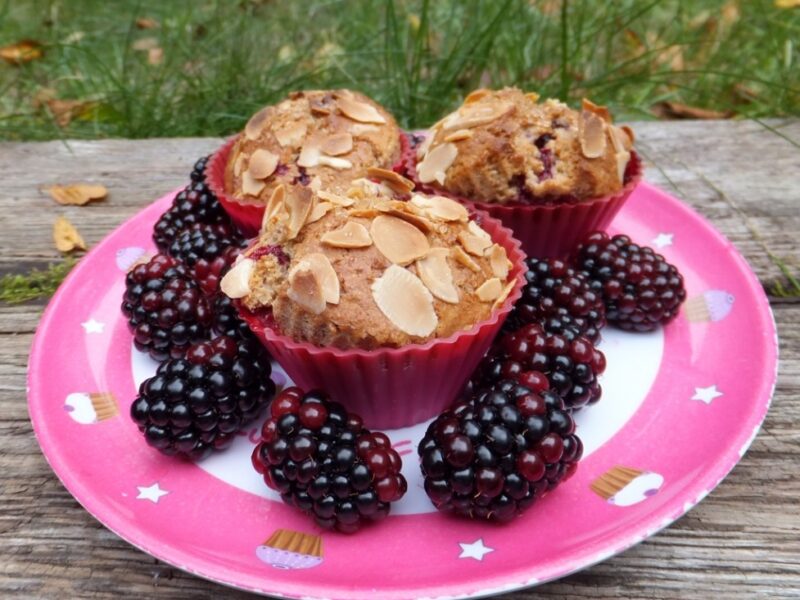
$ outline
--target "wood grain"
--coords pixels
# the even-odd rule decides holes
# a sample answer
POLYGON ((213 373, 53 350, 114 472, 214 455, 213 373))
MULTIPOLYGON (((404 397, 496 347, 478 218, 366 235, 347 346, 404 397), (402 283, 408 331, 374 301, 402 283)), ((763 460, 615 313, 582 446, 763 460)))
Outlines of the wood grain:
MULTIPOLYGON (((773 306, 781 343, 780 376, 772 406, 764 426, 747 455, 724 482, 686 516, 651 539, 582 573, 530 590, 504 595, 507 600, 617 598, 696 599, 718 598, 800 598, 800 520, 798 516, 800 445, 800 300, 774 298, 773 306)), ((33 436, 26 408, 25 375, 28 352, 44 302, 34 302, 19 306, 0 306, 0 595, 33 598, 110 598, 141 596, 149 598, 245 598, 249 596, 191 576, 148 557, 110 533, 79 506, 49 469, 33 436)), ((709 218, 744 254, 762 281, 769 284, 781 275, 769 253, 796 267, 800 262, 800 175, 800 121, 770 121, 765 124, 751 121, 635 123, 639 146, 648 163, 646 179, 676 194, 709 218)), ((51 240, 51 226, 57 214, 71 218, 90 246, 158 196, 183 184, 194 160, 219 145, 220 139, 112 140, 93 142, 0 143, 0 273, 25 271, 58 259, 51 240), (110 189, 107 201, 80 208, 58 206, 40 189, 50 183, 101 182, 110 189)))

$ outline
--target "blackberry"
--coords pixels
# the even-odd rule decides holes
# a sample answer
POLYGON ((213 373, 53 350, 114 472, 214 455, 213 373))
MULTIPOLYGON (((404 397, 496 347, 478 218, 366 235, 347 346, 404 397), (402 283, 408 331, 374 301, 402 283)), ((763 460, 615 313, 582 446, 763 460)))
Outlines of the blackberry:
POLYGON ((572 339, 556 334, 548 334, 539 324, 529 324, 514 332, 505 334, 498 340, 479 366, 470 389, 478 389, 482 386, 506 379, 515 380, 534 389, 550 389, 562 398, 568 410, 576 410, 599 401, 602 390, 596 378, 605 370, 606 363, 604 355, 587 339, 579 336, 572 339))
POLYGON ((253 465, 269 487, 278 491, 285 502, 312 516, 320 527, 351 533, 367 522, 379 520, 389 514, 391 502, 401 499, 407 489, 406 479, 400 474, 402 461, 385 434, 364 429, 361 417, 345 411, 340 404, 330 401, 324 393, 315 391, 304 394, 299 388, 291 387, 284 390, 272 403, 271 415, 262 428, 262 438, 252 454, 253 465))
POLYGON ((128 320, 136 348, 149 353, 157 361, 182 357, 189 344, 207 338, 212 322, 212 314, 207 300, 197 285, 191 279, 185 266, 172 257, 158 254, 147 263, 137 265, 126 275, 126 288, 121 309, 128 320))
POLYGON ((239 318, 238 312, 233 304, 233 300, 224 294, 220 293, 214 299, 212 310, 214 316, 212 326, 215 333, 239 339, 251 340, 256 338, 245 322, 239 318))
POLYGON ((260 344, 220 336, 211 341, 193 345, 186 353, 186 357, 166 361, 159 366, 155 375, 142 383, 137 397, 131 407, 131 417, 143 434, 148 444, 169 455, 180 455, 193 459, 202 458, 212 451, 225 448, 232 442, 236 433, 263 413, 275 392, 275 386, 270 378, 271 366, 260 344))
POLYGON ((217 292, 220 280, 230 267, 238 254, 245 247, 246 242, 242 236, 231 228, 221 224, 197 224, 180 232, 170 245, 168 250, 168 254, 184 263, 189 269, 193 278, 207 295, 213 295, 217 292))
POLYGON ((528 258, 527 262, 526 283, 520 299, 506 321, 505 330, 512 331, 530 323, 540 323, 546 332, 564 335, 570 340, 580 335, 587 338, 593 343, 599 342, 601 329, 605 326, 605 309, 601 295, 592 290, 589 282, 585 275, 570 267, 561 260, 528 258))
POLYGON ((160 251, 166 252, 174 240, 183 230, 200 223, 225 226, 232 231, 236 230, 230 219, 217 198, 206 185, 204 181, 194 181, 175 196, 170 208, 162 214, 153 229, 153 240, 160 251))
POLYGON ((200 158, 196 161, 190 174, 190 178, 192 182, 205 182, 205 172, 210 156, 205 156, 200 158))
POLYGON ((635 244, 626 235, 617 235, 611 238, 605 232, 596 232, 589 235, 577 250, 574 262, 577 267, 587 273, 593 289, 604 298, 607 320, 621 329, 640 332, 649 331, 674 319, 686 295, 683 279, 677 269, 651 248, 635 244))
POLYGON ((468 400, 443 413, 431 423, 418 448, 426 493, 438 510, 471 518, 504 522, 511 520, 574 473, 583 451, 582 441, 574 434, 575 425, 561 398, 552 391, 537 392, 510 380, 501 380, 481 389, 468 400))

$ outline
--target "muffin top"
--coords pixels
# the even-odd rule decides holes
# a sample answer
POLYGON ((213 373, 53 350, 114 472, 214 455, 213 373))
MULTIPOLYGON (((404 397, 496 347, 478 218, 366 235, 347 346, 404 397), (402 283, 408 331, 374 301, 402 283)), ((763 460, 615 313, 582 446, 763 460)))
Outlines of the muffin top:
POLYGON ((607 109, 584 99, 581 111, 577 111, 556 100, 539 101, 537 93, 524 93, 514 87, 496 91, 481 89, 468 95, 461 107, 435 124, 417 151, 417 172, 419 181, 471 200, 493 203, 555 204, 596 198, 617 192, 622 188, 634 138, 630 128, 613 126, 607 109))
POLYGON ((492 310, 503 302, 514 285, 505 249, 493 241, 460 204, 445 197, 413 194, 413 183, 392 172, 373 168, 368 175, 379 182, 361 179, 341 194, 307 188, 279 186, 267 204, 264 227, 257 243, 246 251, 223 280, 221 288, 229 297, 238 298, 252 311, 269 308, 279 332, 296 340, 346 349, 359 348, 397 347, 449 336, 488 318, 492 310))
POLYGON ((277 105, 265 107, 251 117, 232 149, 225 172, 225 190, 233 196, 247 201, 265 204, 279 185, 298 185, 333 191, 346 190, 352 180, 365 176, 367 168, 373 166, 390 168, 400 157, 400 130, 390 113, 366 96, 349 90, 294 92, 277 105))

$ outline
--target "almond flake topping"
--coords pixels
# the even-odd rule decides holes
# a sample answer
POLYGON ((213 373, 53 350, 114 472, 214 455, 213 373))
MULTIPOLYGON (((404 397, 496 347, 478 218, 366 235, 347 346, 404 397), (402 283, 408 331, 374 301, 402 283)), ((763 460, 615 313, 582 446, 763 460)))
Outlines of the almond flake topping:
POLYGON ((322 253, 312 253, 302 257, 298 263, 296 268, 302 269, 307 268, 313 272, 316 278, 320 283, 325 301, 331 304, 338 304, 340 300, 340 285, 338 277, 330 261, 326 255, 322 253))
POLYGON ((246 125, 244 131, 246 138, 250 140, 256 140, 259 138, 270 112, 270 107, 265 107, 251 116, 246 125))
POLYGON ((494 244, 489 251, 488 255, 492 271, 495 276, 504 281, 507 279, 511 264, 507 257, 506 250, 501 246, 497 244, 494 244))
POLYGON ((377 248, 387 259, 396 264, 406 265, 423 256, 428 252, 430 246, 426 237, 418 228, 404 220, 393 216, 381 215, 373 220, 370 230, 371 236, 377 248))
POLYGON ((594 113, 584 110, 579 117, 579 135, 581 148, 583 155, 587 158, 591 159, 599 157, 604 153, 606 146, 606 139, 603 120, 594 113))
POLYGON ((356 201, 345 196, 341 196, 331 192, 324 190, 319 189, 317 193, 318 198, 322 200, 327 201, 340 206, 347 207, 352 206, 356 201))
POLYGON ((342 228, 325 233, 320 239, 321 243, 329 246, 343 248, 363 248, 372 245, 372 240, 368 231, 364 225, 349 220, 342 228))
POLYGON ((470 221, 468 224, 468 231, 477 236, 483 238, 487 240, 491 240, 491 236, 474 221, 470 221))
POLYGON ((449 222, 451 221, 468 222, 469 213, 465 207, 452 199, 442 196, 426 196, 415 194, 411 199, 411 204, 420 208, 426 214, 432 218, 449 222))
POLYGON ((386 184, 393 191, 399 194, 405 194, 414 189, 414 183, 410 180, 393 171, 376 167, 370 167, 367 171, 367 176, 374 179, 377 179, 386 184))
POLYGON ((255 261, 249 258, 243 258, 234 265, 226 274, 222 279, 220 283, 220 288, 224 294, 233 299, 242 298, 250 294, 251 290, 249 280, 255 266, 255 261))
POLYGON ((397 265, 390 265, 380 278, 376 279, 372 285, 372 295, 377 306, 392 324, 408 335, 424 337, 433 334, 438 324, 438 319, 434 308, 432 295, 419 278, 407 270, 397 265))
POLYGON ((381 211, 388 215, 394 216, 407 222, 424 232, 428 233, 439 229, 434 224, 424 217, 408 210, 409 207, 397 208, 387 207, 389 208, 380 208, 381 211))
POLYGON ((479 257, 483 257, 486 250, 492 245, 492 241, 472 234, 466 231, 461 231, 458 235, 458 239, 461 244, 468 253, 479 257))
POLYGON ((423 183, 428 183, 436 180, 440 185, 444 185, 447 170, 453 163, 458 153, 457 147, 452 143, 445 143, 434 148, 428 152, 423 160, 417 166, 419 180, 423 183))
POLYGON ((321 283, 307 262, 304 266, 301 261, 292 271, 289 276, 289 285, 287 293, 288 297, 302 307, 314 314, 320 314, 326 309, 326 302, 321 283))
POLYGON ((314 176, 311 180, 308 186, 311 191, 317 192, 321 189, 322 185, 322 179, 318 176, 314 176))
POLYGON ((306 225, 317 221, 324 217, 327 213, 336 206, 332 203, 328 202, 315 202, 313 207, 310 212, 306 222, 306 225))
POLYGON ((267 204, 262 221, 262 229, 266 229, 273 222, 280 220, 286 216, 285 198, 286 194, 286 186, 281 183, 273 192, 267 204))
POLYGON ((516 282, 511 280, 503 289, 499 296, 496 299, 493 305, 493 310, 498 308, 502 305, 509 295, 515 286, 516 282))
POLYGON ((317 164, 321 166, 328 166, 340 170, 344 170, 352 168, 352 164, 349 160, 337 157, 333 157, 325 155, 319 155, 317 160, 317 164))
POLYGON ((357 100, 349 96, 340 95, 337 99, 337 105, 340 111, 347 117, 355 121, 366 123, 386 124, 386 120, 374 106, 357 100))
POLYGON ((272 175, 276 169, 279 161, 279 156, 264 149, 257 149, 251 156, 248 167, 248 172, 252 178, 259 180, 265 179, 272 175))
POLYGON ((318 166, 319 162, 319 158, 321 154, 321 150, 319 146, 319 140, 312 136, 311 138, 307 139, 302 148, 299 156, 297 160, 297 165, 301 167, 308 168, 318 166))
POLYGON ((434 296, 445 302, 456 304, 460 301, 458 292, 454 284, 452 270, 448 264, 447 259, 450 253, 446 248, 432 248, 425 256, 416 262, 417 270, 422 281, 434 296))
POLYGON ((478 288, 477 288, 475 292, 479 299, 484 302, 490 302, 498 298, 503 293, 503 285, 500 279, 495 277, 487 280, 478 288))
POLYGON ((351 133, 337 133, 324 138, 321 143, 321 149, 323 153, 332 156, 338 156, 350 152, 353 148, 353 139, 351 133))
POLYGON ((235 176, 240 176, 242 171, 244 160, 244 154, 239 154, 236 159, 234 163, 233 170, 235 176))
POLYGON ((283 147, 288 147, 295 148, 300 146, 307 133, 307 123, 300 121, 291 124, 283 128, 272 130, 279 144, 283 147))
POLYGON ((242 193, 245 195, 258 196, 266 185, 266 183, 253 177, 249 170, 246 170, 242 175, 242 193))
POLYGON ((444 139, 445 142, 453 142, 460 141, 471 138, 474 134, 473 130, 469 129, 459 129, 445 136, 444 139))
POLYGON ((525 94, 525 97, 534 103, 538 102, 540 96, 538 93, 534 92, 529 92, 525 94))
POLYGON ((604 122, 611 123, 612 119, 607 107, 598 105, 583 97, 582 102, 582 108, 583 110, 594 114, 601 118, 604 122))
POLYGON ((446 131, 460 129, 467 129, 489 123, 499 118, 514 108, 512 104, 505 102, 499 102, 497 103, 471 104, 462 106, 461 108, 447 116, 442 122, 442 130, 446 131))
POLYGON ((461 264, 474 272, 480 272, 480 267, 473 258, 468 255, 462 248, 461 246, 453 246, 451 249, 451 253, 454 259, 461 264))
POLYGON ((475 90, 468 94, 464 100, 463 104, 469 104, 477 101, 491 94, 491 90, 484 88, 479 89, 475 90))
POLYGON ((381 129, 377 126, 372 124, 358 123, 354 123, 350 125, 349 130, 353 135, 358 136, 371 133, 379 132, 381 129))
POLYGON ((289 213, 289 217, 287 237, 290 240, 295 238, 305 224, 306 221, 312 207, 313 196, 311 191, 306 188, 300 188, 294 187, 286 197, 284 201, 289 213))
POLYGON ((626 169, 631 156, 630 152, 626 151, 618 152, 615 154, 615 158, 617 165, 618 180, 623 183, 626 169))
POLYGON ((425 135, 423 140, 417 148, 416 155, 417 159, 421 161, 426 155, 433 141, 435 134, 429 131, 425 135))

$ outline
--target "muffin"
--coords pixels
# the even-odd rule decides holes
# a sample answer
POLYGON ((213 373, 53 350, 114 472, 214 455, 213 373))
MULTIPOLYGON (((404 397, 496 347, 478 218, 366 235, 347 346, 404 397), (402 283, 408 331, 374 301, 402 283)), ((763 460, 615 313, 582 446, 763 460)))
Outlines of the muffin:
POLYGON ((294 92, 277 105, 265 107, 250 118, 242 132, 214 155, 209 171, 209 184, 238 225, 251 234, 257 231, 267 202, 279 186, 297 186, 340 192, 346 190, 353 179, 363 177, 369 167, 391 168, 401 157, 403 135, 389 112, 363 94, 346 90, 294 92))
POLYGON ((510 233, 489 217, 471 219, 465 206, 447 198, 413 193, 411 182, 390 171, 371 169, 369 174, 377 182, 362 178, 343 193, 284 186, 277 187, 266 209, 262 233, 221 282, 222 291, 239 302, 241 314, 294 381, 306 389, 321 387, 374 427, 402 427, 433 416, 452 401, 485 351, 520 292, 524 259, 510 233))
POLYGON ((640 162, 633 149, 634 136, 630 128, 613 126, 608 110, 585 99, 579 112, 556 100, 539 101, 537 94, 526 94, 514 87, 497 91, 477 90, 468 96, 461 107, 432 126, 415 150, 406 155, 406 166, 410 175, 425 189, 460 199, 500 219, 517 234, 526 252, 532 256, 564 256, 588 231, 605 228, 633 189, 640 176, 640 162))

